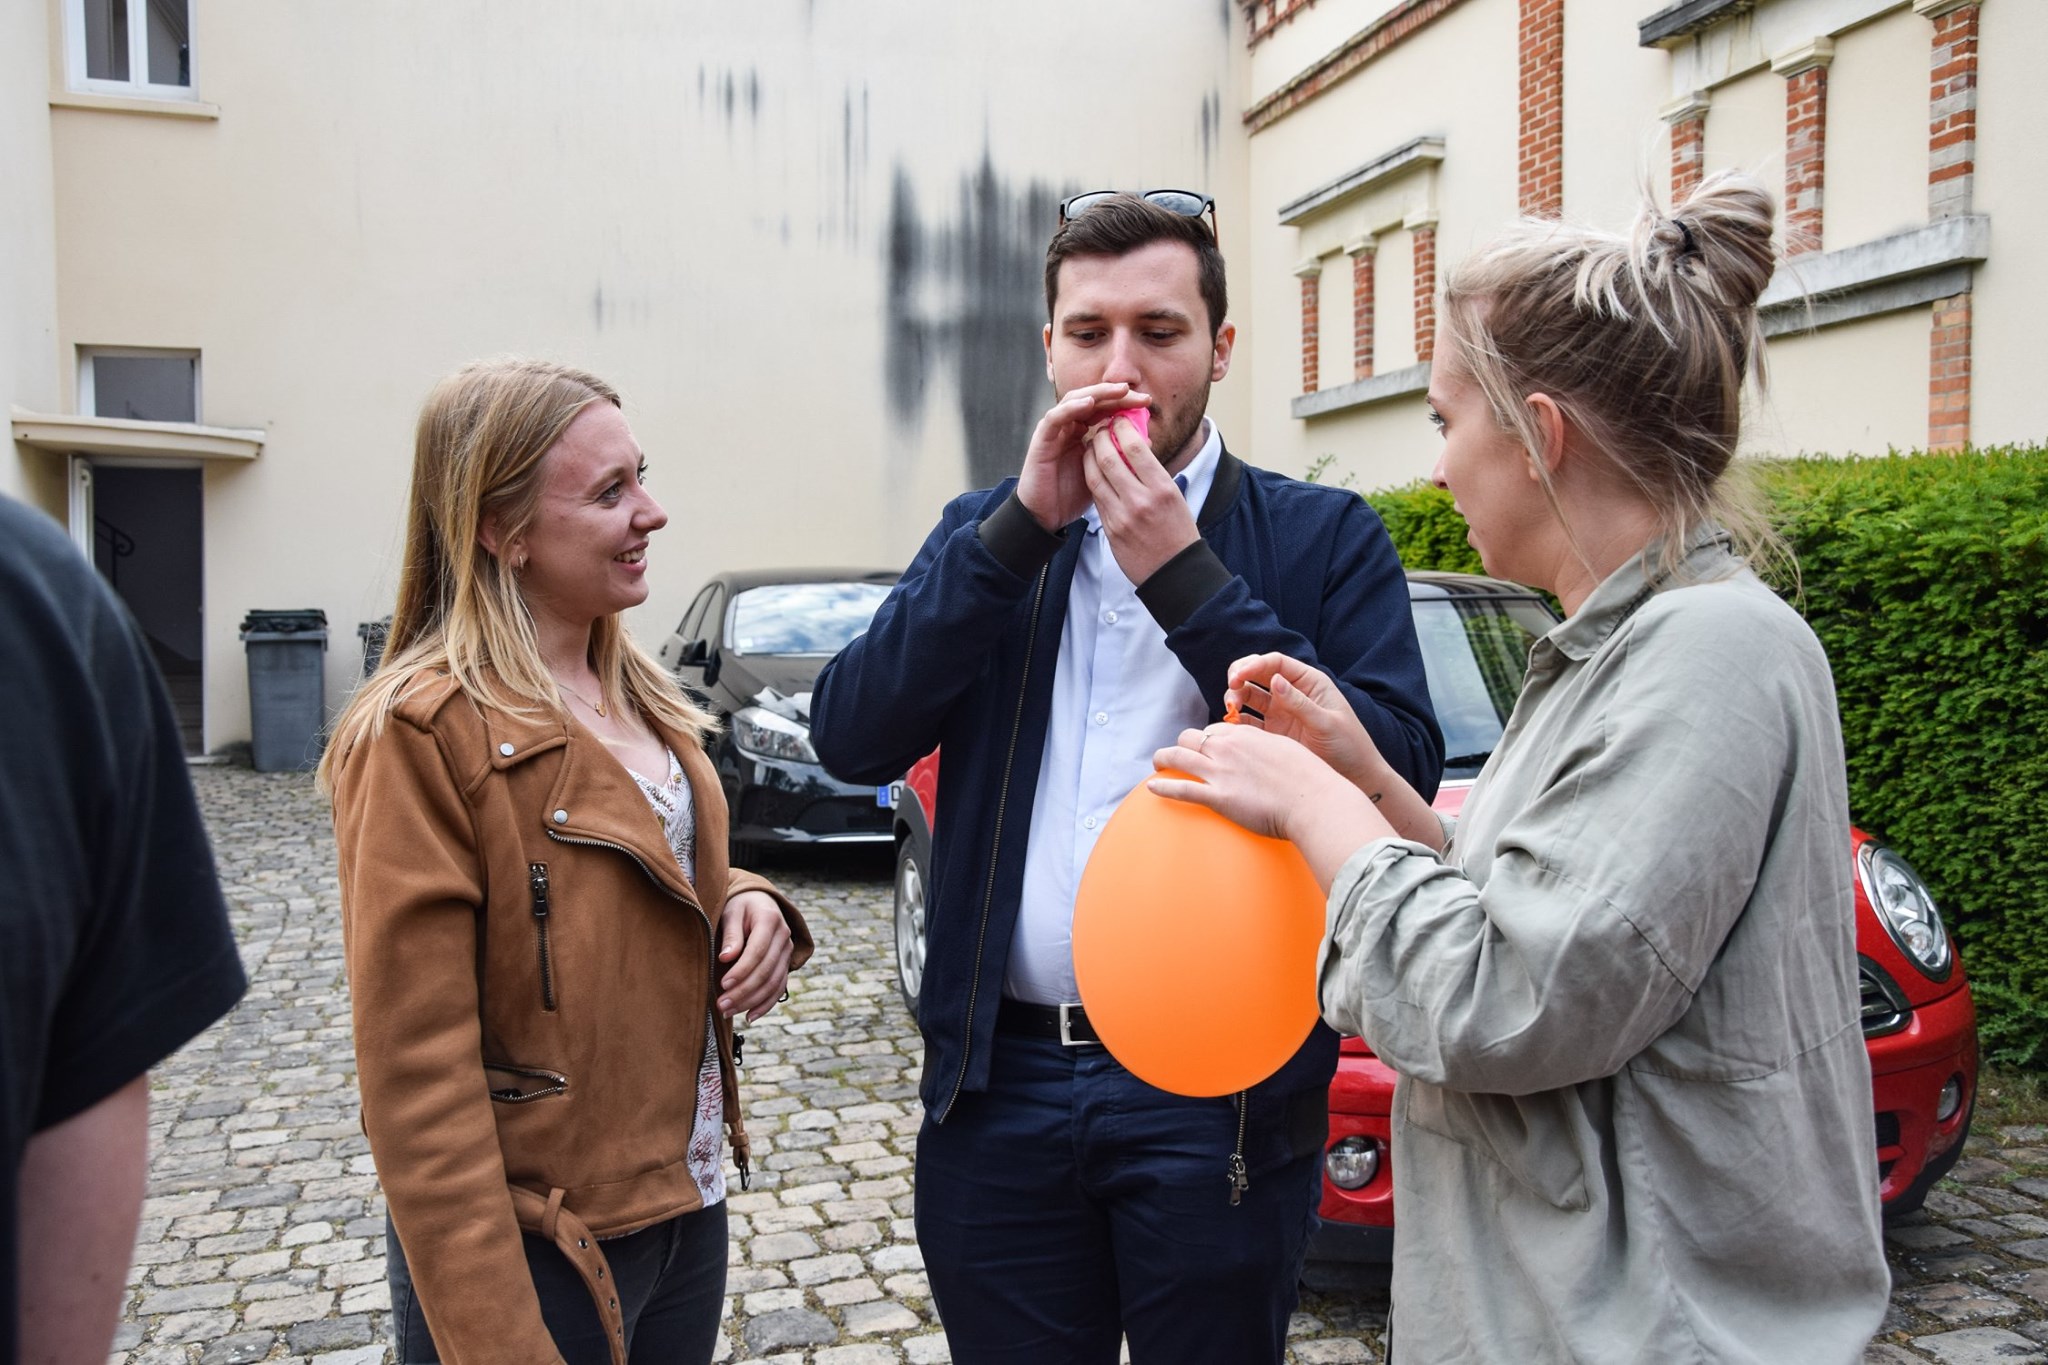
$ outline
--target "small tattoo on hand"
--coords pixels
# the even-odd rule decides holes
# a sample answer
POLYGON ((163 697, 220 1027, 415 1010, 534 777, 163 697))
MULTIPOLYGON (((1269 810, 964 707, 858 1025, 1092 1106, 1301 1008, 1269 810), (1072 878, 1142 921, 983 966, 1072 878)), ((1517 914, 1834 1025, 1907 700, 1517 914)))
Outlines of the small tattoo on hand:
POLYGON ((1374 792, 1368 794, 1370 800, 1376 805, 1381 803, 1384 793, 1374 792))

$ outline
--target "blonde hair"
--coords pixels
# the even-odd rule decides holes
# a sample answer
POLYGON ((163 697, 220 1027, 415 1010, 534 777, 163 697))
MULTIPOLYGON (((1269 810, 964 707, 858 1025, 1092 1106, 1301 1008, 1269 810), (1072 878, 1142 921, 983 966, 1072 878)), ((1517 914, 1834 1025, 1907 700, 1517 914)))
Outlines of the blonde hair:
MULTIPOLYGON (((1765 359, 1756 305, 1775 268, 1772 197, 1741 173, 1725 172, 1709 177, 1667 215, 1648 196, 1629 234, 1617 234, 1546 220, 1526 220, 1460 263, 1448 276, 1443 312, 1454 357, 1485 393, 1496 422, 1539 456, 1546 444, 1526 396, 1547 393, 1590 446, 1656 510, 1662 544, 1656 570, 1676 569, 1694 535, 1707 524, 1724 527, 1753 564, 1790 559, 1746 473, 1735 462, 1744 382, 1765 386, 1765 359)), ((1542 488, 1573 546, 1585 558, 1541 458, 1534 461, 1542 488)))
MULTIPOLYGON (((543 360, 499 359, 471 362, 437 384, 419 415, 398 597, 380 666, 343 708, 317 772, 321 790, 331 793, 335 773, 359 740, 380 733, 387 716, 411 691, 445 671, 479 707, 524 714, 543 707, 566 715, 566 702, 540 654, 534 623, 513 569, 478 539, 487 518, 495 520, 499 545, 510 546, 532 526, 540 503, 543 458, 577 416, 594 401, 621 406, 616 390, 587 372, 543 360)), ((591 659, 607 708, 623 704, 698 739, 715 725, 628 634, 619 615, 599 617, 592 628, 591 659)))

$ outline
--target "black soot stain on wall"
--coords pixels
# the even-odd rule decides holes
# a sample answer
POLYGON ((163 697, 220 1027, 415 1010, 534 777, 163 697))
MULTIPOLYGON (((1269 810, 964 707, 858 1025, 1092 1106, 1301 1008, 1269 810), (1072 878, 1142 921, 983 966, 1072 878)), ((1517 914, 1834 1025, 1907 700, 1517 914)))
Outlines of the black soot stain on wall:
POLYGON ((988 156, 958 183, 956 209, 949 217, 926 216, 906 173, 899 164, 893 179, 886 240, 884 367, 891 417, 910 428, 921 421, 931 383, 941 365, 954 368, 966 445, 964 457, 969 487, 985 487, 1017 471, 1031 430, 1052 400, 1040 337, 1044 319, 1043 254, 1056 226, 1060 192, 1036 179, 1017 187, 1002 178, 988 156))

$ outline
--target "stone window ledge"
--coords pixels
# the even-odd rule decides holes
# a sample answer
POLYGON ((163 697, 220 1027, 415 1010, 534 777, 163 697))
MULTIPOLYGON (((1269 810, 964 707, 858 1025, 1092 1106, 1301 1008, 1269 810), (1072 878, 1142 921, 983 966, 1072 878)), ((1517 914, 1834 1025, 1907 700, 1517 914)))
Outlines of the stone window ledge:
POLYGON ((1762 327, 1767 337, 1818 329, 1912 307, 1969 290, 1972 266, 1988 258, 1991 221, 1986 214, 1951 218, 1869 242, 1816 255, 1797 256, 1783 263, 1759 300, 1762 327))
POLYGON ((221 112, 219 106, 194 100, 170 99, 102 94, 87 92, 68 91, 50 95, 48 103, 53 108, 68 108, 137 114, 150 116, 202 120, 218 120, 221 112))
POLYGON ((1365 407, 1427 391, 1431 366, 1427 362, 1295 397, 1290 402, 1291 417, 1306 419, 1365 407))
POLYGON ((253 460, 261 453, 267 434, 259 429, 222 428, 189 423, 149 421, 34 413, 16 406, 10 413, 13 440, 52 453, 169 460, 253 460))

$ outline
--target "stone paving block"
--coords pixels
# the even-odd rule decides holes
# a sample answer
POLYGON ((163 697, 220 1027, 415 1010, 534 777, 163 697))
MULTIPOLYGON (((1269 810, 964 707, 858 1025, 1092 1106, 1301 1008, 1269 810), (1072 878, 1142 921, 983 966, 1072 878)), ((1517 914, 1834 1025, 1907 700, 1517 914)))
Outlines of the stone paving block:
POLYGON ((900 1365, 903 1355, 892 1346, 877 1344, 834 1347, 819 1351, 814 1357, 814 1365, 900 1365))
POLYGON ((139 1310, 146 1315, 177 1313, 197 1309, 215 1309, 227 1307, 236 1300, 236 1286, 226 1282, 213 1282, 160 1291, 145 1295, 139 1310))
POLYGON ((267 1331, 237 1332, 215 1339, 200 1356, 198 1365, 250 1365, 267 1357, 275 1338, 274 1333, 267 1331))
POLYGON ((837 1339, 837 1329, 829 1319, 811 1310, 793 1307, 778 1309, 753 1318, 745 1325, 742 1335, 750 1351, 759 1354, 800 1346, 824 1345, 837 1339))
POLYGON ((2014 1316, 2020 1312, 2020 1306, 2012 1300, 1967 1282, 1950 1281, 1901 1291, 1895 1296, 1907 1306, 1933 1315, 1945 1323, 1958 1324, 2014 1316))
POLYGON ((232 1331, 238 1323, 238 1315, 231 1307, 210 1310, 168 1313, 157 1323, 152 1340, 159 1344, 178 1344, 209 1341, 232 1331))
POLYGON ((1354 1339, 1338 1338, 1302 1343, 1293 1349, 1294 1359, 1304 1365, 1352 1365, 1356 1362, 1370 1362, 1376 1358, 1363 1343, 1354 1339))
POLYGON ((949 1346, 942 1332, 909 1338, 902 1343, 909 1365, 950 1365, 951 1359, 949 1346))
POLYGON ((829 1308, 870 1301, 880 1298, 882 1291, 871 1278, 863 1276, 858 1278, 836 1281, 819 1285, 814 1291, 820 1303, 829 1308))
POLYGON ((841 1317, 845 1331, 858 1335, 881 1333, 899 1333, 920 1328, 925 1325, 921 1317, 900 1304, 886 1301, 856 1303, 847 1307, 841 1317))
POLYGON ((281 1327, 314 1321, 328 1315, 335 1305, 335 1295, 330 1292, 318 1292, 253 1303, 245 1310, 243 1320, 247 1327, 281 1327))
POLYGON ((2002 1328, 1979 1327, 1915 1338, 1914 1348, 1931 1354, 1945 1365, 2048 1365, 2048 1354, 2025 1337, 2002 1328))

